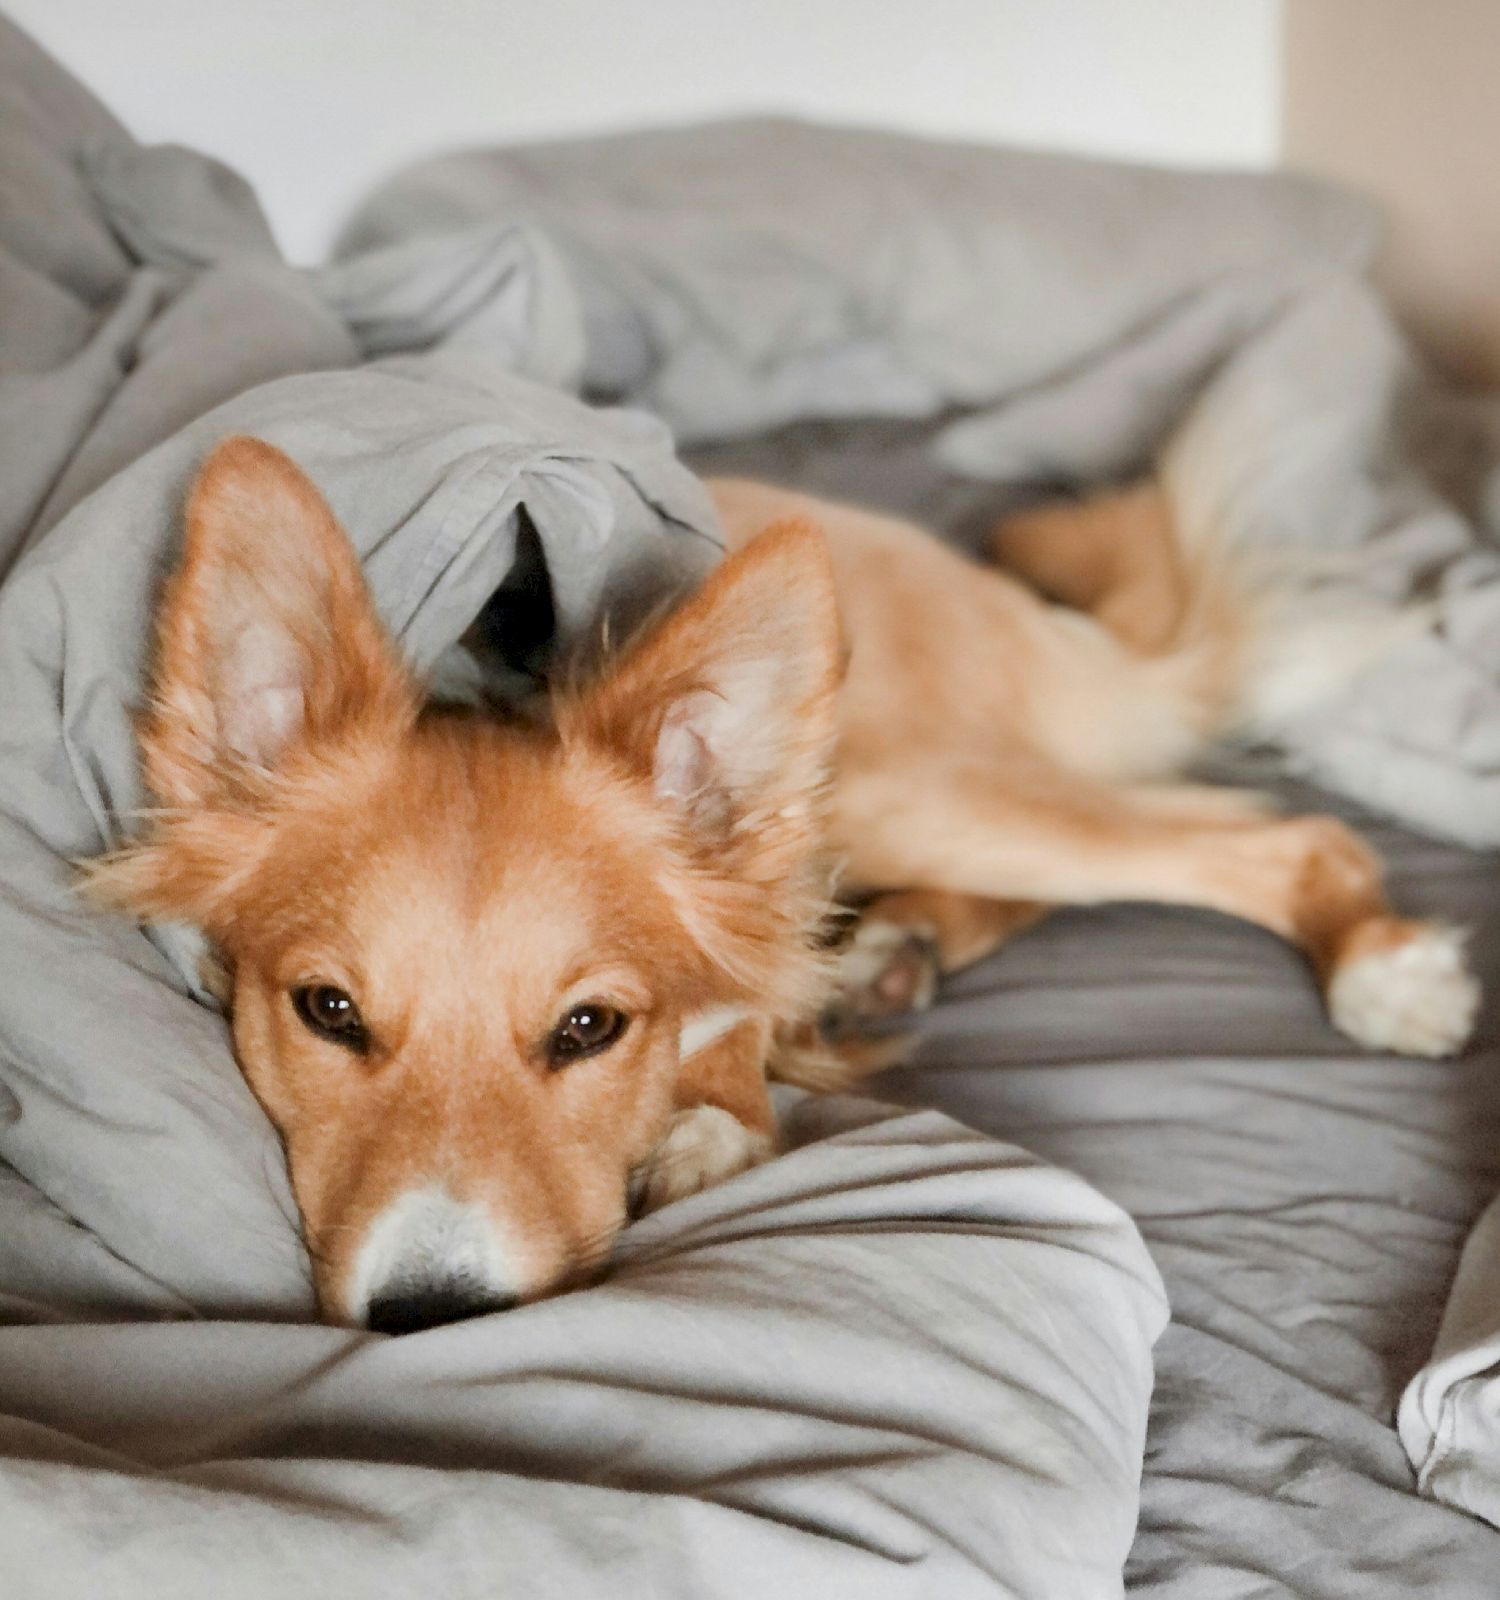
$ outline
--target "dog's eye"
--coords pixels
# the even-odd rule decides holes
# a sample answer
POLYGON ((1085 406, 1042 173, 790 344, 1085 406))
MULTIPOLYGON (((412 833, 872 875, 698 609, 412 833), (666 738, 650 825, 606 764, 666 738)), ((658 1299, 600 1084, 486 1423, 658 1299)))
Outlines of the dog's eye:
POLYGON ((331 985, 309 985, 292 990, 293 1004, 301 1020, 313 1033, 361 1053, 368 1047, 368 1034, 357 1007, 351 997, 343 990, 331 985))
POLYGON ((572 1007, 559 1022, 547 1039, 545 1052, 550 1066, 561 1067, 584 1057, 600 1053, 618 1040, 626 1029, 629 1019, 623 1012, 603 1002, 586 1001, 572 1007))

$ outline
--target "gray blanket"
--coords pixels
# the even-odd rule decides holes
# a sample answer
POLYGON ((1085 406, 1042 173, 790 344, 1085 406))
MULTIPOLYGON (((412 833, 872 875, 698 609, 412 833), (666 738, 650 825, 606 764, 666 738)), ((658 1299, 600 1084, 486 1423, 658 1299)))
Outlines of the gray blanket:
POLYGON ((522 532, 544 565, 559 640, 693 581, 720 549, 705 495, 652 417, 591 409, 556 388, 555 318, 514 276, 541 258, 484 247, 403 264, 397 252, 312 281, 279 262, 244 185, 190 151, 141 150, 63 74, 0 22, 0 905, 0 1592, 125 1600, 214 1595, 649 1595, 1116 1596, 1134 1525, 1153 1345, 1166 1317, 1161 1283, 1132 1223, 1082 1180, 944 1118, 837 1101, 785 1105, 786 1159, 632 1229, 608 1282, 585 1293, 401 1340, 313 1325, 305 1261, 276 1140, 232 1062, 224 1018, 197 984, 192 941, 178 928, 139 930, 78 900, 72 863, 121 839, 143 800, 132 734, 154 598, 174 554, 185 485, 214 441, 243 430, 280 443, 314 476, 352 533, 383 615, 415 664, 435 669, 515 565, 522 532), (412 296, 453 309, 480 275, 472 342, 368 364, 364 351, 411 344, 412 296))
MULTIPOLYGON (((1474 845, 1500 845, 1500 564, 1496 408, 1448 395, 1422 374, 1363 277, 1378 231, 1369 207, 1334 188, 1287 177, 1179 173, 784 122, 749 122, 445 157, 413 168, 370 197, 344 230, 343 251, 400 251, 409 270, 425 246, 434 270, 462 247, 523 235, 549 240, 532 293, 555 313, 560 294, 575 298, 577 378, 587 393, 650 406, 689 443, 741 434, 799 418, 930 415, 965 407, 933 446, 949 469, 1000 486, 1086 485, 1158 462, 1188 537, 1227 540, 1293 579, 1318 623, 1301 664, 1358 630, 1393 634, 1375 665, 1332 695, 1301 695, 1267 730, 1304 773, 1392 815, 1474 845)), ((420 336, 473 342, 477 317, 470 303, 426 319, 420 336)))
MULTIPOLYGON (((1201 1598, 1490 1593, 1493 1536, 1413 1496, 1389 1407, 1428 1345, 1459 1240, 1494 1179, 1493 1016, 1473 1057, 1451 1068, 1360 1058, 1328 1033, 1297 963, 1262 936, 1205 918, 1127 910, 1053 922, 953 989, 915 1069, 883 1089, 948 1115, 815 1100, 785 1105, 789 1157, 633 1229, 600 1290, 397 1342, 316 1327, 278 1148, 237 1073, 180 931, 130 929, 75 900, 69 862, 120 837, 141 797, 130 735, 151 599, 174 546, 176 507, 194 463, 222 432, 264 432, 306 464, 359 540, 379 603, 414 659, 435 666, 511 565, 525 507, 554 586, 561 634, 689 580, 715 555, 711 518, 658 421, 585 408, 563 391, 642 403, 698 439, 796 416, 971 411, 920 455, 817 429, 728 460, 974 525, 1019 488, 1122 471, 1162 446, 1180 507, 1270 546, 1349 548, 1378 559, 1323 579, 1395 607, 1431 598, 1423 670, 1328 708, 1332 779, 1357 785, 1350 736, 1389 780, 1379 798, 1472 838, 1495 837, 1491 551, 1439 493, 1428 404, 1412 426, 1404 354, 1356 278, 1371 233, 1363 207, 1307 184, 1172 176, 768 124, 500 157, 414 175, 355 221, 342 259, 311 275, 284 266, 244 185, 191 152, 142 149, 29 43, 0 26, 0 675, 0 1582, 19 1595, 510 1594, 1117 1595, 1130 1538, 1162 1288, 1123 1205, 1137 1215, 1172 1296, 1129 1583, 1141 1593, 1201 1598), (1419 767, 1442 776, 1438 806, 1402 778, 1419 767), (1100 1187, 1019 1153, 1016 1137, 1100 1187), (938 476, 940 459, 997 481, 938 476)), ((1400 883, 1411 902, 1483 922, 1493 867, 1408 840, 1400 883)), ((1488 452, 1444 460, 1443 489, 1482 509, 1488 452)), ((1493 930, 1480 941, 1483 976, 1496 983, 1493 930)))
MULTIPOLYGON (((1471 1425, 1497 1386, 1475 1378, 1494 1297, 1443 1307, 1462 1254, 1471 1283, 1481 1271, 1464 1242, 1500 1183, 1500 858, 1436 843, 1343 808, 1390 861, 1392 894, 1414 913, 1448 917, 1473 929, 1472 960, 1488 996, 1474 1042, 1461 1060, 1443 1065, 1365 1054, 1330 1028, 1299 956, 1267 934, 1221 917, 1175 909, 1118 907, 1057 914, 951 984, 928 1019, 913 1067, 875 1082, 872 1091, 944 1111, 1042 1152, 1092 1180, 1135 1217, 1166 1282, 1174 1318, 1158 1344, 1139 1531, 1127 1570, 1129 1594, 1148 1600, 1492 1600, 1500 1538, 1492 1527, 1421 1498, 1395 1426, 1397 1403, 1444 1322, 1449 1347, 1401 1403, 1426 1492, 1484 1511, 1484 1462, 1464 1453, 1494 1435, 1471 1425), (1471 1380, 1433 1445, 1419 1415, 1457 1375, 1471 1380)), ((894 510, 924 509, 958 540, 969 538, 983 509, 974 485, 935 470, 928 429, 865 424, 810 427, 694 452, 700 466, 790 479, 837 497, 861 485, 894 510)), ((1274 789, 1275 771, 1258 759, 1221 775, 1274 789)), ((1280 782, 1287 806, 1328 809, 1327 795, 1280 782)))

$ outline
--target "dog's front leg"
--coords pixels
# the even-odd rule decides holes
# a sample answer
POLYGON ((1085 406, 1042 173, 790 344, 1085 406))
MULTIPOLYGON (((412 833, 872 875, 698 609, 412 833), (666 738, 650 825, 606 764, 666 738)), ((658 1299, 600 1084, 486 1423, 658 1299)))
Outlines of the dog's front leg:
POLYGON ((694 1049, 688 1037, 677 1088, 676 1110, 665 1138, 637 1174, 636 1197, 639 1211, 647 1212, 726 1180, 775 1154, 775 1121, 765 1079, 771 1027, 764 1018, 748 1017, 733 1023, 714 1039, 694 1049))

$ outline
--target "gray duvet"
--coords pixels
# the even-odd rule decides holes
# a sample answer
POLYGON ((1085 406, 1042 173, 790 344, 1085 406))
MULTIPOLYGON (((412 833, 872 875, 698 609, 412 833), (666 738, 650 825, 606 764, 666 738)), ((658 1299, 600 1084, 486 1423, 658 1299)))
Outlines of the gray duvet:
MULTIPOLYGON (((1300 186, 1169 179, 1005 158, 841 137, 827 146, 887 291, 851 301, 843 243, 786 277, 787 237, 775 235, 739 290, 697 270, 746 260, 711 198, 735 167, 731 134, 714 135, 656 264, 589 235, 597 199, 558 180, 551 215, 468 213, 444 234, 366 213, 343 260, 309 276, 284 266, 244 185, 190 151, 142 150, 58 68, 0 23, 0 1588, 22 1596, 509 1595, 1110 1596, 1492 1594, 1494 1533, 1416 1496, 1389 1416, 1395 1393, 1427 1352, 1457 1248, 1494 1175, 1496 1019, 1454 1067, 1359 1057, 1326 1029, 1303 972, 1283 948, 1234 924, 1132 908, 1055 919, 952 987, 911 1068, 878 1087, 911 1107, 786 1098, 787 1157, 630 1230, 612 1279, 589 1292, 397 1341, 316 1326, 278 1146, 239 1077, 181 929, 135 930, 78 902, 70 862, 121 838, 142 800, 128 721, 184 485, 215 439, 245 429, 280 442, 314 474, 359 542, 379 604, 414 660, 435 668, 512 566, 523 527, 535 528, 563 637, 693 580, 716 556, 712 516, 659 420, 579 405, 570 388, 711 418, 725 433, 906 390, 888 414, 1061 394, 1094 355, 1108 382, 1074 390, 1079 410, 1134 391, 1140 411, 1089 472, 1137 457, 1268 316, 1363 250, 1360 208, 1300 186), (901 148, 928 173, 913 194, 984 192, 1016 286, 1055 279, 1045 315, 1021 302, 966 340, 911 285, 968 283, 955 306, 978 328, 994 254, 949 252, 916 225, 892 227, 879 199, 901 148), (1182 220, 1117 272, 1058 272, 1092 237, 1077 201, 1123 229, 1144 205, 1182 220)), ((963 534, 1002 494, 939 471, 929 429, 868 424, 710 447, 699 457, 901 504, 963 534)), ((1494 861, 1388 833, 1406 900, 1474 922, 1480 970, 1498 990, 1494 861)), ((1380 580, 1404 604, 1416 565, 1443 598, 1476 597, 1425 636, 1446 671, 1457 614, 1476 627, 1490 592, 1473 528, 1444 516, 1380 580)), ((1453 698, 1465 738, 1432 744, 1468 798, 1488 794, 1485 654, 1453 698)), ((1436 492, 1395 471, 1349 525, 1355 542, 1436 492)), ((1372 429, 1322 453, 1328 489, 1363 472, 1372 429)), ((790 223, 818 215, 815 162, 790 223)), ((1410 718, 1364 725, 1371 750, 1410 718)), ((949 431, 942 458, 988 437, 949 431)), ((1110 437, 1101 412, 1076 447, 1110 437)), ((1036 470, 995 469, 1006 491, 1036 470)))
MULTIPOLYGON (((570 351, 584 392, 650 406, 690 443, 745 434, 793 419, 851 416, 924 418, 958 409, 932 447, 952 472, 999 487, 1084 486, 1157 463, 1183 530, 1197 543, 1226 539, 1260 564, 1293 574, 1310 596, 1306 616, 1362 630, 1401 619, 1400 638, 1371 669, 1333 695, 1313 697, 1275 729, 1285 757, 1321 782, 1425 829, 1488 848, 1500 842, 1500 409, 1450 394, 1421 371, 1363 276, 1379 232, 1372 208, 1343 191, 1298 178, 1173 172, 769 120, 451 156, 416 166, 371 196, 346 227, 343 246, 443 274, 486 241, 513 261, 517 237, 547 239, 580 330, 570 351)), ((474 344, 478 315, 445 299, 422 336, 474 344)), ((556 316, 559 277, 532 251, 536 300, 556 316)))

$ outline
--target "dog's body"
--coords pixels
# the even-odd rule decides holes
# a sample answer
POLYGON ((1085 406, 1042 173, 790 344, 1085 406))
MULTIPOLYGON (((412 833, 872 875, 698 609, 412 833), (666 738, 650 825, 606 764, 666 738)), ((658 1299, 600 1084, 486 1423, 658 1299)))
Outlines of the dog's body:
POLYGON ((393 1332, 505 1306, 579 1280, 600 1262, 626 1216, 629 1191, 656 1205, 738 1171, 772 1151, 767 1062, 818 1080, 816 1051, 797 1051, 831 987, 822 939, 830 848, 873 902, 843 962, 842 1002, 858 1014, 923 999, 928 951, 944 970, 973 959, 1051 906, 1130 898, 1213 906, 1267 926, 1306 949, 1341 1027, 1375 1045, 1438 1054, 1459 1047, 1476 1001, 1453 934, 1391 914, 1370 852, 1330 819, 1272 820, 1249 798, 1168 781, 1239 706, 1252 657, 1247 620, 1223 576, 1183 560, 1150 493, 1062 522, 1013 524, 1003 553, 1071 607, 968 563, 906 525, 752 484, 714 485, 733 550, 707 584, 583 691, 558 693, 544 729, 425 707, 370 604, 353 550, 312 485, 271 447, 243 438, 220 446, 194 486, 183 562, 163 600, 153 699, 140 728, 147 778, 160 808, 143 840, 92 868, 95 893, 141 917, 197 924, 223 958, 237 1057, 284 1140, 325 1314, 393 1332))
POLYGON ((857 1017, 922 1001, 937 973, 969 963, 1053 907, 1138 899, 1212 908, 1266 926, 1307 953, 1337 1027, 1370 1047, 1433 1056, 1453 1053, 1468 1037, 1478 998, 1454 930, 1396 917, 1383 896, 1378 860, 1346 826, 1330 817, 1275 818, 1256 795, 1182 782, 1180 774, 1214 741, 1250 717, 1272 659, 1274 611, 1243 582, 1228 552, 1181 549, 1163 496, 1154 486, 1010 519, 995 532, 995 556, 1031 583, 969 561, 906 523, 759 484, 725 479, 711 484, 733 548, 769 521, 794 515, 817 521, 828 541, 851 659, 839 701, 839 740, 829 834, 851 890, 873 897, 845 961, 844 1006, 857 1017))

